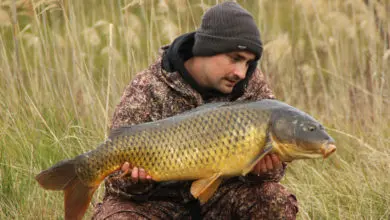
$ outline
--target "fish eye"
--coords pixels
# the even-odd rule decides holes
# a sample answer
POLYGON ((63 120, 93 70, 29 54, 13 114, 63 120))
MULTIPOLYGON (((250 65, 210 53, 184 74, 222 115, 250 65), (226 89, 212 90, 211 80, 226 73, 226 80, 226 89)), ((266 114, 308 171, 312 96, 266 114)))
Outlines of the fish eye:
POLYGON ((316 126, 312 125, 308 125, 307 128, 305 125, 303 128, 304 131, 308 131, 312 132, 316 130, 316 126))

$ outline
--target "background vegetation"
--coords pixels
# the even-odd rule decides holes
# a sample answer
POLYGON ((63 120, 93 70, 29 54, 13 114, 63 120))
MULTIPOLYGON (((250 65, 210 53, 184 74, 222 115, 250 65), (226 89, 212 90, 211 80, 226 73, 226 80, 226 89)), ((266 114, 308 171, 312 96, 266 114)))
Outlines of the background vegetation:
MULTIPOLYGON (((96 0, 0 0, 0 219, 61 219, 63 215, 63 198, 61 193, 42 190, 34 180, 34 175, 62 159, 68 158, 94 148, 106 137, 113 110, 125 86, 137 72, 143 69, 156 58, 159 47, 170 42, 181 33, 192 31, 199 26, 203 12, 219 1, 213 0, 114 0, 110 1, 96 0)), ((338 152, 327 160, 296 161, 290 165, 283 184, 296 194, 300 204, 299 219, 390 219, 390 104, 390 0, 270 0, 239 2, 253 14, 260 29, 265 48, 261 66, 278 98, 307 112, 320 120, 337 141, 338 152)), ((103 191, 101 187, 92 202, 100 202, 103 191)))

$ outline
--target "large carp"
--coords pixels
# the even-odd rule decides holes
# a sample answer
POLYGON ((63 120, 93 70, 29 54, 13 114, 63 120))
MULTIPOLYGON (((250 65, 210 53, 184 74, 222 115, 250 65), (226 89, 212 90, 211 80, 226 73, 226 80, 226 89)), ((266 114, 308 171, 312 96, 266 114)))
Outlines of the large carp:
POLYGON ((179 115, 161 120, 117 129, 112 132, 107 140, 94 150, 80 155, 70 160, 64 160, 37 175, 36 179, 43 188, 53 190, 64 190, 65 200, 65 219, 81 219, 87 208, 94 192, 106 176, 119 169, 126 160, 135 166, 144 168, 155 181, 180 180, 195 180, 191 187, 191 193, 203 203, 207 201, 217 189, 223 177, 246 175, 264 155, 272 152, 278 154, 282 161, 291 161, 297 159, 327 157, 336 150, 333 139, 325 132, 324 127, 313 118, 307 114, 282 102, 274 100, 264 100, 251 102, 231 102, 207 104, 179 115))

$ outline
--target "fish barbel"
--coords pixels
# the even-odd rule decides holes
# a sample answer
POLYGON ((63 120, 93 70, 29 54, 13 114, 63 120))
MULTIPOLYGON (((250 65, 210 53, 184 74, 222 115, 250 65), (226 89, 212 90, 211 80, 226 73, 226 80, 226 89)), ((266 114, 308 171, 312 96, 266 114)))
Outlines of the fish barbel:
POLYGON ((276 153, 283 162, 299 159, 326 157, 333 153, 336 149, 334 140, 326 133, 323 126, 313 118, 307 114, 282 102, 274 100, 262 100, 249 102, 230 102, 207 104, 181 114, 161 120, 117 129, 112 131, 108 139, 94 150, 88 152, 69 160, 62 161, 37 175, 36 179, 43 188, 51 190, 64 190, 65 204, 65 219, 81 219, 84 214, 95 191, 106 176, 120 168, 125 161, 129 162, 134 166, 144 168, 155 181, 182 180, 197 180, 192 183, 191 190, 192 195, 203 203, 207 201, 217 189, 223 177, 245 175, 268 153, 276 153))

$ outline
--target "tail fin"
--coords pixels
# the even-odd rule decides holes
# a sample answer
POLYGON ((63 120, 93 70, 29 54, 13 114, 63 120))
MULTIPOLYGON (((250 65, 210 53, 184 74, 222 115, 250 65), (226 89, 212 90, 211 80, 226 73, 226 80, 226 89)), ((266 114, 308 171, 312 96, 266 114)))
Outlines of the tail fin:
POLYGON ((77 178, 77 175, 75 171, 75 166, 74 168, 75 161, 73 160, 65 160, 56 164, 50 168, 41 172, 35 177, 38 182, 44 189, 53 190, 64 190, 65 188, 69 183, 71 181, 75 178, 77 178))
POLYGON ((65 219, 82 219, 88 207, 92 197, 95 191, 98 187, 99 186, 93 187, 89 187, 85 185, 81 182, 79 178, 74 178, 66 187, 64 191, 65 201, 65 219))
POLYGON ((58 163, 52 167, 42 172, 36 176, 36 179, 41 186, 45 189, 54 190, 64 190, 65 204, 65 219, 82 219, 88 207, 92 197, 94 193, 98 186, 91 187, 84 184, 78 177, 75 170, 75 160, 66 160, 58 163))

